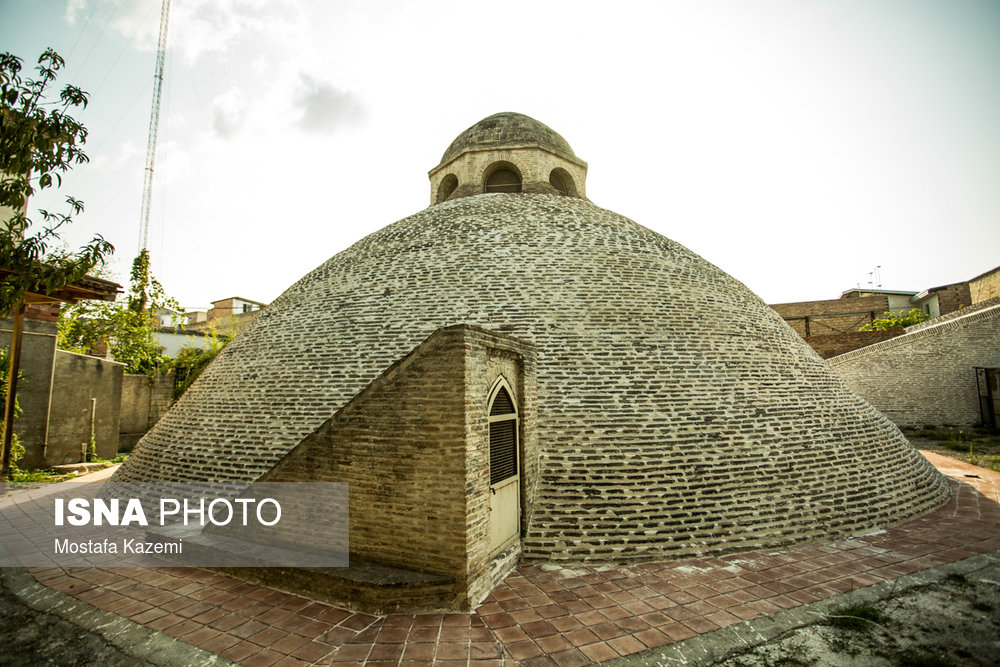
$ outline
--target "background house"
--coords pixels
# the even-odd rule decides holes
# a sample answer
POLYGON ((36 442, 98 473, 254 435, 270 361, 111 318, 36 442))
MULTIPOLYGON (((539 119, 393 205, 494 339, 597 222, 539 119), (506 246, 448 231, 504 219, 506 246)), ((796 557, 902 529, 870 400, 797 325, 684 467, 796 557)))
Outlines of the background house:
POLYGON ((917 308, 932 318, 950 314, 971 306, 979 305, 1000 295, 1000 266, 967 281, 926 289, 921 292, 858 288, 844 291, 838 299, 772 304, 772 308, 823 358, 829 358, 878 343, 905 334, 905 329, 868 332, 858 331, 861 327, 872 322, 886 312, 901 313, 917 308))

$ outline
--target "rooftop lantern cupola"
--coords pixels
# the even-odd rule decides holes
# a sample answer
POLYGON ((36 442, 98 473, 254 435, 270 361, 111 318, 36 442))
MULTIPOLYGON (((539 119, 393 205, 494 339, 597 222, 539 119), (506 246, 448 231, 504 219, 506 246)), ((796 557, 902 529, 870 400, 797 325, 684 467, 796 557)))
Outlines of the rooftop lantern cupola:
POLYGON ((431 184, 431 206, 451 199, 485 193, 543 193, 585 198, 586 163, 578 158, 563 137, 545 125, 527 116, 510 111, 487 117, 461 133, 446 150, 439 165, 429 172, 431 184))

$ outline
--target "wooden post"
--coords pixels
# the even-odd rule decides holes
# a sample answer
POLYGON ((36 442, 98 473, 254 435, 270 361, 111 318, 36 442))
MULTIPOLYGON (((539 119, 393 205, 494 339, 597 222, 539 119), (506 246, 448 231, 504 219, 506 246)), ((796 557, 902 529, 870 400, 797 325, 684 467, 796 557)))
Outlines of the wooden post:
POLYGON ((23 301, 15 312, 9 359, 9 371, 5 401, 3 442, 2 447, 2 464, 0 464, 0 479, 6 481, 9 475, 13 440, 13 427, 22 340, 25 306, 23 301))

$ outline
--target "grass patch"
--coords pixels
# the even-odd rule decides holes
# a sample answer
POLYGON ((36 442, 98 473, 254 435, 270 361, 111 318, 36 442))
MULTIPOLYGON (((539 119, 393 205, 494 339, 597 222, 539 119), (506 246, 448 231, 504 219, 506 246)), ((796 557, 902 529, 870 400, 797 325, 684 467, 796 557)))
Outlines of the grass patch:
POLYGON ((921 649, 919 650, 909 650, 904 652, 898 656, 896 664, 902 667, 961 667, 961 665, 942 655, 932 652, 932 649, 921 649))
POLYGON ((873 603, 854 603, 849 605, 836 608, 827 615, 827 625, 844 630, 850 630, 862 632, 868 632, 875 626, 880 625, 886 621, 886 615, 873 603))
POLYGON ((946 575, 945 580, 963 587, 971 584, 964 575, 958 573, 954 573, 946 575))

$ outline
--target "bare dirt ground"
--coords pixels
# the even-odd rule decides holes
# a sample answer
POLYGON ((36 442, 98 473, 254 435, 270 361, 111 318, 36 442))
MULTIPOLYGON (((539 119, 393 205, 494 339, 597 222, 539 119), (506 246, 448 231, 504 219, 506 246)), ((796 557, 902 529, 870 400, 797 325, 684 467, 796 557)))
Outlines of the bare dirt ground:
POLYGON ((825 615, 817 615, 817 623, 795 629, 737 656, 715 663, 720 667, 892 667, 897 666, 936 667, 992 666, 1000 663, 1000 561, 994 560, 988 567, 965 575, 950 575, 935 583, 898 592, 879 602, 853 604, 849 602, 825 615))

